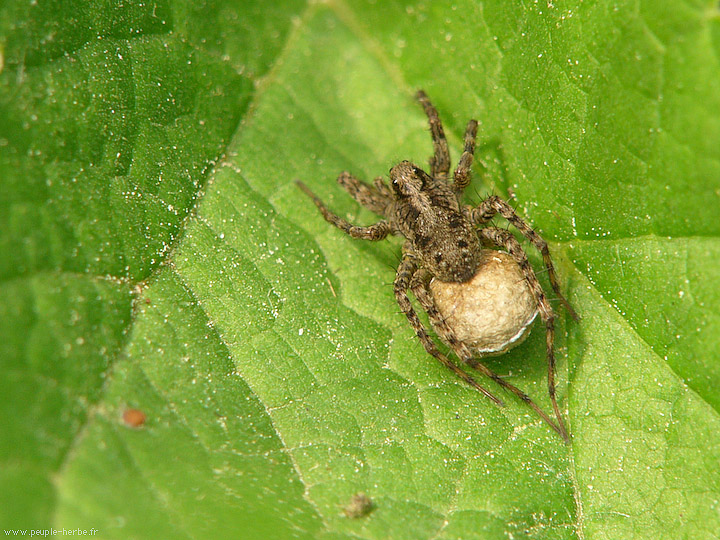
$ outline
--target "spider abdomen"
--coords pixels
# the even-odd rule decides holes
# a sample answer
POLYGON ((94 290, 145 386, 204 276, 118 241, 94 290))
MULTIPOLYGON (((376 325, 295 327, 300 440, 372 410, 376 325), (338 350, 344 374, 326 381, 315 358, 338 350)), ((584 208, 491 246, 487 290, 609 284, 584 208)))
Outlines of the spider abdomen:
POLYGON ((531 325, 538 313, 537 303, 520 267, 510 255, 504 252, 489 250, 481 250, 478 270, 471 279, 464 283, 445 282, 436 278, 432 280, 429 286, 436 308, 445 322, 454 332, 457 339, 463 342, 476 354, 480 356, 498 355, 521 343, 527 336, 531 325))
POLYGON ((475 275, 479 262, 478 255, 480 251, 480 245, 476 231, 466 219, 458 212, 441 209, 433 214, 433 220, 427 220, 408 235, 414 251, 423 262, 424 267, 440 280, 447 282, 465 282, 471 279, 475 275))

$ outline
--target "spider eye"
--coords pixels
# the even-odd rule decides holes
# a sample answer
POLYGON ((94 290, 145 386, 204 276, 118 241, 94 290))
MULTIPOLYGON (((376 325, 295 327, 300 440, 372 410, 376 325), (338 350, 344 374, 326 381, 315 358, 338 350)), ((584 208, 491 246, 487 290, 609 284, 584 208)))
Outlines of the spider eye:
POLYGON ((428 178, 426 173, 423 170, 416 166, 413 167, 413 172, 416 178, 420 180, 420 185, 421 189, 427 188, 426 187, 426 182, 428 178))

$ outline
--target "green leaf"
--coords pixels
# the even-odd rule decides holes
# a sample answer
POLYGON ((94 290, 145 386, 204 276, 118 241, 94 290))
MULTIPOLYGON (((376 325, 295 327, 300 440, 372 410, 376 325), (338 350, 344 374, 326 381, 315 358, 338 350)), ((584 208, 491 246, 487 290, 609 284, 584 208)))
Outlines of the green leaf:
MULTIPOLYGON (((711 2, 486 3, 333 1, 325 3, 264 2, 54 3, 6 2, 0 9, 0 385, 0 522, 4 529, 95 529, 101 538, 441 538, 717 538, 720 527, 720 393, 720 269, 720 15, 711 2), (518 400, 487 383, 508 405, 499 409, 427 356, 395 303, 391 286, 402 241, 371 243, 353 240, 326 223, 293 182, 301 178, 341 216, 365 225, 378 218, 360 207, 332 180, 344 169, 370 180, 404 158, 424 165, 432 150, 424 115, 411 96, 423 87, 440 111, 456 159, 467 119, 481 122, 470 203, 491 192, 516 199, 519 211, 549 241, 567 295, 583 319, 576 323, 561 312, 557 332, 559 395, 574 439, 567 445, 518 400), (359 491, 373 499, 373 510, 365 517, 347 518, 342 510, 359 491), (145 423, 134 428, 122 419, 129 408, 144 412, 145 423)), ((486 363, 548 408, 543 329, 538 325, 523 345, 486 363)))

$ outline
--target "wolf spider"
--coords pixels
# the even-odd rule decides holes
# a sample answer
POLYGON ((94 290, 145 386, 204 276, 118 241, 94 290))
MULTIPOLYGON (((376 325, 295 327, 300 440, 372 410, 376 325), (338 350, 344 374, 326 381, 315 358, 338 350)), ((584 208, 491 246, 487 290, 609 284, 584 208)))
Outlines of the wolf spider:
POLYGON ((462 192, 469 183, 478 123, 470 119, 464 135, 464 149, 453 175, 453 182, 449 181, 450 158, 448 145, 438 113, 424 92, 419 90, 416 97, 428 118, 435 154, 429 159, 430 175, 409 161, 403 161, 390 169, 390 188, 380 176, 370 185, 343 171, 336 181, 359 203, 385 219, 369 226, 353 225, 330 211, 310 189, 298 180, 298 185, 313 201, 327 221, 355 239, 380 240, 391 234, 405 236, 401 260, 394 282, 394 294, 399 305, 426 351, 470 385, 500 406, 503 402, 450 360, 438 349, 420 320, 408 297, 407 291, 411 290, 429 318, 440 338, 466 363, 517 396, 528 405, 567 442, 569 436, 556 400, 555 382, 554 329, 555 314, 518 240, 508 230, 486 225, 497 213, 518 229, 541 253, 553 290, 571 316, 578 317, 561 292, 547 244, 501 197, 491 195, 474 208, 461 203, 462 192), (468 283, 478 271, 482 261, 482 245, 505 249, 518 265, 530 290, 545 326, 548 370, 548 390, 556 420, 552 420, 528 395, 499 376, 476 359, 470 346, 456 337, 455 332, 439 312, 428 287, 431 279, 454 283, 468 283))

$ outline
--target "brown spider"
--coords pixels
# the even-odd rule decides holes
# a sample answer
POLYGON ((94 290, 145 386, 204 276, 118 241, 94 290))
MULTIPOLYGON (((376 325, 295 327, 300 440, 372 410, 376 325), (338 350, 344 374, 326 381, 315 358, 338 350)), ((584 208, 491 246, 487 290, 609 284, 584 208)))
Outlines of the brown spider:
POLYGON ((427 314, 439 337, 466 363, 516 395, 528 405, 568 442, 569 438, 555 395, 554 312, 519 242, 508 230, 485 225, 498 213, 519 230, 541 253, 554 292, 573 317, 578 317, 561 293, 547 243, 519 217, 510 205, 496 195, 488 197, 476 208, 461 204, 462 191, 469 184, 478 122, 470 119, 464 135, 464 149, 453 176, 454 182, 449 182, 450 159, 448 146, 437 111, 421 89, 416 96, 429 120, 435 154, 429 159, 430 175, 409 161, 402 161, 390 170, 391 188, 379 176, 372 186, 343 171, 337 181, 356 201, 385 218, 369 227, 353 225, 328 210, 324 203, 301 182, 296 183, 314 202, 326 220, 354 238, 380 240, 391 234, 404 236, 403 256, 394 281, 394 293, 398 303, 427 352, 499 406, 503 403, 445 356, 436 346, 418 317, 407 295, 409 288, 427 314), (545 324, 548 367, 548 389, 557 424, 536 405, 528 395, 493 372, 475 358, 472 345, 457 338, 445 312, 436 304, 429 287, 431 281, 466 286, 469 295, 469 284, 486 263, 488 250, 482 250, 482 245, 506 249, 516 264, 525 280, 508 282, 512 288, 527 287, 534 302, 532 318, 517 324, 517 335, 503 347, 491 352, 504 353, 526 329, 538 311, 545 324))

